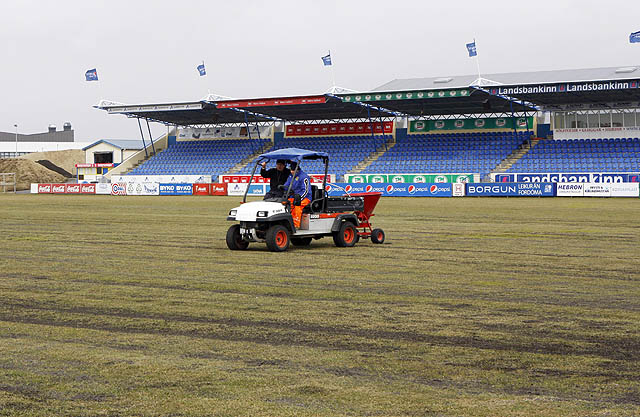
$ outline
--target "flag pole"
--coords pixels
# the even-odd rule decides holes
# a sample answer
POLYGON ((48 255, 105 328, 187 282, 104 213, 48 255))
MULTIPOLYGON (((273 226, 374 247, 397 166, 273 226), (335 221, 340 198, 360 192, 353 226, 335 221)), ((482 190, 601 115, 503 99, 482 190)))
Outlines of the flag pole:
POLYGON ((478 85, 481 86, 481 82, 482 80, 479 62, 479 55, 477 51, 477 45, 475 37, 474 39, 474 43, 476 50, 476 55, 475 55, 477 67, 478 77, 478 85))
POLYGON ((331 64, 332 82, 332 87, 334 90, 336 86, 335 77, 333 62, 333 61, 331 58, 331 53, 329 49, 329 56, 331 60, 331 64))

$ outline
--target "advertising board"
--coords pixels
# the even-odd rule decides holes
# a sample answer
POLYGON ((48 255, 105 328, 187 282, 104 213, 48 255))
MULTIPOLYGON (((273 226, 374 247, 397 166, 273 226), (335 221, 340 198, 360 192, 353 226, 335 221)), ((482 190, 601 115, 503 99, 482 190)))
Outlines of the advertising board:
POLYGON ((240 196, 244 195, 245 191, 246 191, 247 185, 246 183, 229 183, 227 186, 227 195, 232 196, 240 196))
POLYGON ((165 183, 182 183, 180 184, 189 183, 193 184, 196 183, 211 183, 212 179, 211 175, 114 175, 111 179, 112 182, 121 182, 125 183, 134 182, 139 182, 144 183, 148 182, 165 183))
POLYGON ((347 183, 460 183, 475 182, 475 174, 465 173, 443 174, 403 174, 400 173, 396 174, 347 174, 344 176, 347 183))
POLYGON ((80 184, 65 184, 64 187, 64 194, 80 194, 80 184))
POLYGON ((524 197, 528 196, 533 197, 550 197, 555 196, 555 183, 477 183, 473 184, 466 184, 466 196, 503 196, 524 197))
POLYGON ((593 183, 585 183, 584 186, 584 197, 611 197, 611 190, 609 184, 593 183))
POLYGON ((218 196, 226 196, 227 194, 227 188, 228 184, 224 183, 214 183, 212 184, 211 185, 211 195, 218 196))
POLYGON ((111 183, 111 195, 121 195, 119 196, 127 195, 127 184, 125 183, 111 183))
POLYGON ((211 195, 211 185, 213 184, 193 184, 193 195, 211 195))
POLYGON ((610 184, 610 189, 611 197, 640 197, 640 183, 628 183, 620 184, 616 183, 614 184, 610 184))
POLYGON ((96 184, 80 184, 80 193, 83 194, 96 194, 96 184))
POLYGON ((518 182, 540 182, 563 183, 574 183, 578 182, 589 183, 635 183, 640 182, 640 173, 612 173, 595 172, 591 173, 534 173, 502 174, 492 174, 495 182, 505 183, 518 182))
MULTIPOLYGON (((220 175, 218 179, 219 183, 248 183, 251 176, 249 175, 220 175)), ((312 183, 317 184, 321 184, 323 181, 324 174, 308 174, 311 179, 312 183)), ((259 175, 255 175, 251 183, 262 183, 269 184, 270 180, 268 178, 264 178, 259 175)), ((335 182, 335 174, 328 174, 327 178, 327 182, 335 182)))
POLYGON ((453 197, 464 197, 465 195, 466 187, 464 183, 453 183, 453 197))
POLYGON ((193 191, 193 184, 180 183, 176 184, 172 183, 170 184, 158 184, 159 191, 159 195, 192 195, 193 191))
POLYGON ((412 183, 408 184, 388 183, 332 183, 327 185, 326 189, 329 196, 340 196, 346 194, 377 192, 381 192, 383 196, 410 197, 452 197, 453 193, 453 188, 451 183, 412 183))
POLYGON ((556 194, 559 197, 580 197, 584 196, 584 187, 585 183, 557 183, 556 194))
POLYGON ((112 185, 109 183, 99 183, 95 184, 96 188, 95 193, 101 195, 107 195, 111 194, 112 189, 112 185))
POLYGON ((366 134, 371 134, 372 126, 374 133, 381 134, 384 126, 384 133, 392 133, 393 129, 393 122, 388 121, 382 123, 378 122, 338 123, 315 124, 307 125, 287 125, 286 132, 286 136, 316 136, 366 134))

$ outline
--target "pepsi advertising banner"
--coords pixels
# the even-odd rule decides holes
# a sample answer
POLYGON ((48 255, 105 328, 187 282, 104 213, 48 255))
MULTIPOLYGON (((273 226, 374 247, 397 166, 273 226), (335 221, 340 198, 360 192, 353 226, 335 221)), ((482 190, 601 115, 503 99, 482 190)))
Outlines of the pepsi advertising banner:
POLYGON ((159 195, 192 195, 193 191, 193 184, 188 184, 172 183, 170 184, 166 183, 164 184, 159 184, 159 195))
POLYGON ((326 188, 329 196, 340 196, 347 194, 377 192, 381 192, 383 196, 408 197, 453 197, 453 188, 451 183, 334 183, 327 184, 326 188))
POLYGON ((470 183, 466 185, 466 196, 487 197, 497 196, 512 197, 552 197, 556 195, 556 183, 470 183))
POLYGON ((521 173, 516 174, 496 174, 494 178, 495 182, 503 183, 522 182, 573 183, 635 183, 640 182, 640 173, 521 173))

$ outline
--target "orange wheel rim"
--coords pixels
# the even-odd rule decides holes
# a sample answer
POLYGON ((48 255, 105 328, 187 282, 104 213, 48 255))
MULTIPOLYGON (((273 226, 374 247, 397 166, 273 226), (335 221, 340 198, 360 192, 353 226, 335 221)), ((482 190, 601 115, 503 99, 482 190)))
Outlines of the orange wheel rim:
POLYGON ((283 247, 286 245, 287 241, 287 236, 285 232, 283 231, 278 231, 276 235, 276 243, 278 247, 283 247))
POLYGON ((354 233, 353 229, 348 227, 348 228, 345 229, 343 237, 344 237, 345 242, 349 243, 353 241, 354 237, 354 233))
POLYGON ((378 232, 377 234, 377 238, 380 242, 382 240, 383 236, 384 235, 380 232, 378 232))

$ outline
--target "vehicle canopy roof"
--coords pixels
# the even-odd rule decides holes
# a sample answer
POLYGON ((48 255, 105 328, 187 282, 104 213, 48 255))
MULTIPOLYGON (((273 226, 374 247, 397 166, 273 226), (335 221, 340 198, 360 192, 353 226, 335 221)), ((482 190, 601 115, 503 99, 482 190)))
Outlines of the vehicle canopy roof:
POLYGON ((265 159, 272 160, 283 159, 295 161, 299 161, 304 159, 314 160, 321 159, 328 160, 328 154, 324 152, 313 151, 296 148, 285 148, 262 154, 259 157, 259 159, 265 159))

